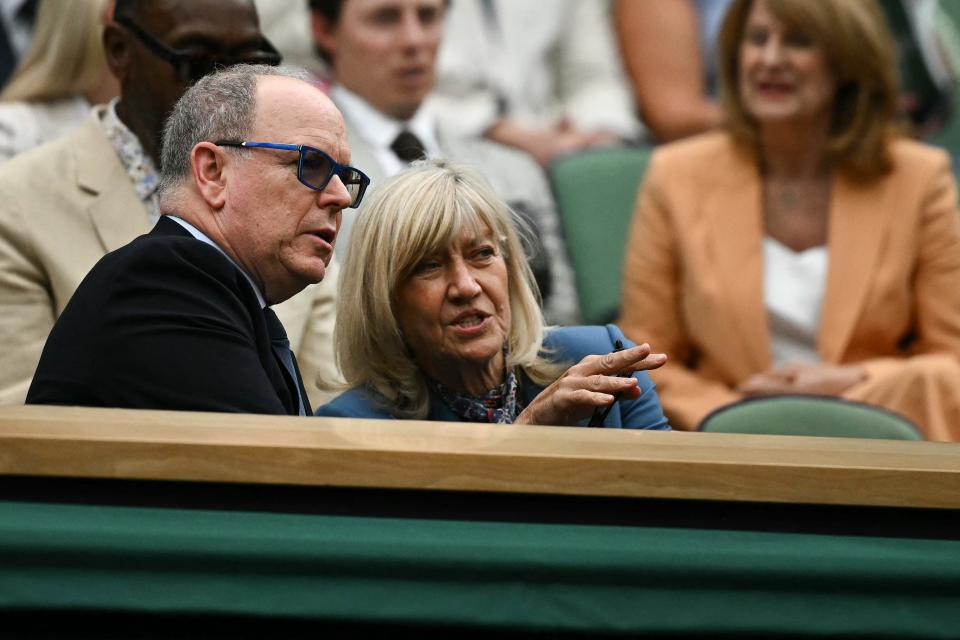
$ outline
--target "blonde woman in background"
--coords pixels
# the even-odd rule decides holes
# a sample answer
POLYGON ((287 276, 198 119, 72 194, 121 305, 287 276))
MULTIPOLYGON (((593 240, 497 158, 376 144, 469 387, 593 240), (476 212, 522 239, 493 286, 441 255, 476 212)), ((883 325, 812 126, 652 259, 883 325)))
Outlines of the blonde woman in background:
POLYGON ((38 10, 36 29, 30 49, 0 95, 0 161, 5 161, 17 154, 60 136, 88 118, 90 106, 108 101, 118 93, 118 84, 107 68, 101 41, 101 35, 106 9, 106 0, 42 0, 38 10))

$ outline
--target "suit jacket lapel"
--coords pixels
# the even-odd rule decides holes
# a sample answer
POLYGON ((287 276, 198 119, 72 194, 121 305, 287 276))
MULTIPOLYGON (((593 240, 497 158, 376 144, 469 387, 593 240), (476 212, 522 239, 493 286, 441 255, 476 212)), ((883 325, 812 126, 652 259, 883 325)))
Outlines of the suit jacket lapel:
MULTIPOLYGON (((274 351, 266 321, 258 299, 246 278, 235 264, 231 263, 236 270, 236 279, 237 293, 249 310, 254 323, 254 329, 259 360, 281 402, 289 415, 299 415, 299 405, 296 391, 292 385, 297 385, 302 395, 306 414, 311 416, 312 412, 300 374, 296 380, 290 380, 286 369, 274 351)), ((170 236, 193 237, 191 233, 169 217, 161 216, 154 228, 148 232, 152 236, 170 236)), ((226 256, 220 255, 217 251, 217 260, 230 260, 226 256)), ((299 371, 295 356, 291 353, 295 368, 299 371)))
POLYGON ((104 133, 96 111, 85 124, 72 151, 78 190, 93 196, 86 210, 106 252, 110 252, 128 244, 132 239, 149 231, 150 227, 144 207, 135 192, 128 176, 111 144, 104 133))
POLYGON ((857 319, 863 306, 880 252, 884 231, 888 226, 886 219, 893 209, 883 203, 889 197, 887 183, 864 185, 841 175, 834 179, 828 223, 828 253, 830 262, 818 336, 818 353, 824 362, 839 362, 848 343, 857 319))
MULTIPOLYGON (((708 242, 715 260, 715 274, 720 280, 720 289, 726 299, 722 309, 715 311, 733 314, 727 326, 735 328, 737 344, 733 346, 740 378, 753 372, 768 369, 770 365, 770 338, 764 300, 762 243, 764 233, 763 228, 760 178, 755 159, 745 152, 734 150, 730 155, 717 161, 730 176, 716 183, 716 188, 705 193, 704 209, 707 213, 710 237, 708 242)), ((709 273, 701 274, 712 278, 709 273)))

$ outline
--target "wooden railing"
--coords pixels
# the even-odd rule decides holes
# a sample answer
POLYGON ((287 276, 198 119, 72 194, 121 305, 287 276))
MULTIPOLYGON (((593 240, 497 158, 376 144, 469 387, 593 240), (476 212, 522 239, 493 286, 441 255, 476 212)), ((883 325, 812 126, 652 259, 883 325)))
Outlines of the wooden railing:
POLYGON ((24 406, 0 408, 0 475, 259 483, 337 487, 364 487, 758 502, 960 508, 960 446, 940 443, 852 439, 564 428, 494 426, 450 423, 282 417, 182 412, 24 406))

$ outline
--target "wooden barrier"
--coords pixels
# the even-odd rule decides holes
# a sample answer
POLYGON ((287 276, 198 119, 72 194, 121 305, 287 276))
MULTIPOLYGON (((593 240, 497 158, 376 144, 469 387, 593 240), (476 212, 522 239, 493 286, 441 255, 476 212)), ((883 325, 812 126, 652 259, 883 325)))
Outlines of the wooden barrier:
POLYGON ((922 442, 284 417, 32 406, 0 408, 0 616, 10 637, 168 638, 186 636, 236 638, 395 635, 401 630, 421 638, 472 637, 754 637, 955 637, 960 621, 960 446, 922 442))
POLYGON ((60 407, 21 406, 0 408, 0 475, 301 485, 329 487, 408 489, 834 505, 952 509, 960 508, 960 446, 954 444, 854 439, 481 425, 427 422, 332 419, 60 407))

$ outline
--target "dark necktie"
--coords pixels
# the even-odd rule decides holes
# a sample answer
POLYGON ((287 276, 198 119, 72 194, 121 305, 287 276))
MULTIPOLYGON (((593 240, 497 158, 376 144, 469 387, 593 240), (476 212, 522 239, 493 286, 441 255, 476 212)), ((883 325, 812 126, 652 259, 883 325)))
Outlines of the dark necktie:
POLYGON ((397 136, 389 148, 404 162, 408 164, 426 157, 425 149, 422 143, 418 137, 407 129, 403 129, 397 136))
POLYGON ((294 360, 293 354, 284 327, 273 310, 266 306, 263 311, 273 352, 289 375, 288 384, 296 391, 296 395, 299 406, 299 415, 306 416, 304 401, 300 393, 299 376, 294 360))

